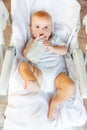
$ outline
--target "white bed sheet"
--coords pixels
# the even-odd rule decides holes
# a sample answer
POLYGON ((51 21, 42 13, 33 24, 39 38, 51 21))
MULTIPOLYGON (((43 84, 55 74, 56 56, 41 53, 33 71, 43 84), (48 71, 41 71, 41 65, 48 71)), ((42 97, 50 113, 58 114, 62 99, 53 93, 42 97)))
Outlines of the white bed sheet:
MULTIPOLYGON (((46 10, 52 14, 54 21, 54 23, 67 25, 70 29, 72 33, 70 36, 73 34, 73 38, 72 36, 71 40, 69 36, 67 43, 68 41, 71 45, 70 46, 70 53, 72 49, 73 48, 77 46, 78 46, 78 42, 77 37, 79 26, 79 18, 80 6, 76 0, 65 0, 46 0, 46 4, 45 1, 35 0, 11 0, 11 10, 13 22, 12 25, 13 30, 12 39, 12 43, 15 43, 17 54, 16 52, 16 56, 14 60, 11 74, 9 84, 8 100, 8 104, 5 112, 6 118, 4 124, 4 130, 56 130, 64 130, 67 128, 74 126, 79 126, 84 124, 87 118, 86 111, 83 104, 79 91, 78 80, 77 82, 76 72, 71 58, 69 54, 67 54, 66 59, 67 66, 70 77, 75 81, 76 85, 76 91, 69 100, 65 102, 65 103, 58 106, 58 110, 57 117, 55 120, 48 120, 47 115, 49 106, 50 94, 43 92, 42 91, 37 94, 30 94, 30 91, 24 90, 23 88, 23 84, 24 82, 18 72, 18 67, 21 61, 25 61, 25 60, 22 55, 22 50, 30 35, 29 32, 29 22, 30 14, 37 10, 46 10)), ((55 31, 53 31, 57 33, 59 32, 55 31)))

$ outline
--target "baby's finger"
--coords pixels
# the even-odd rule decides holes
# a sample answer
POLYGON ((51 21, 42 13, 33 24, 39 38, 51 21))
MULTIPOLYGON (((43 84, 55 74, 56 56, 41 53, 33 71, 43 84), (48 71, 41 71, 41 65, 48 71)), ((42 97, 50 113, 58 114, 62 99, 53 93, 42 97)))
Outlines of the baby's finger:
POLYGON ((50 43, 48 41, 44 40, 43 44, 47 46, 50 46, 50 43))
POLYGON ((40 34, 39 37, 40 39, 44 39, 46 36, 44 34, 40 34))

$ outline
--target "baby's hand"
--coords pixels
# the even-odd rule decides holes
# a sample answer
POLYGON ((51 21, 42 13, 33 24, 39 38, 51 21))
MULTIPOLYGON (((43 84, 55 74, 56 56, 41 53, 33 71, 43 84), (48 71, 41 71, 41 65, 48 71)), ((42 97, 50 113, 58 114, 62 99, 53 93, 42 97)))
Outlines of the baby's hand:
POLYGON ((44 40, 43 44, 46 46, 50 46, 51 44, 48 40, 44 40))
POLYGON ((39 39, 42 39, 44 41, 48 40, 48 36, 47 38, 46 34, 40 34, 39 37, 39 39))
POLYGON ((52 50, 53 46, 49 41, 45 40, 44 40, 43 44, 48 48, 46 49, 52 50))
POLYGON ((33 43, 35 43, 40 39, 38 35, 33 41, 33 43))
POLYGON ((34 40, 34 42, 36 42, 41 39, 44 39, 46 36, 43 34, 41 34, 37 36, 34 40))

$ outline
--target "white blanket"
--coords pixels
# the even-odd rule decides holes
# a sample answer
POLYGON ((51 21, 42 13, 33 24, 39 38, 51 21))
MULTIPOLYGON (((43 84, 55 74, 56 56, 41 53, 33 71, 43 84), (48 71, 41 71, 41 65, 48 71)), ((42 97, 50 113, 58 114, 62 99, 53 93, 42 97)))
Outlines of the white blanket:
MULTIPOLYGON (((9 83, 8 102, 8 104, 5 113, 6 117, 4 125, 4 130, 65 130, 65 128, 68 128, 74 126, 79 126, 84 124, 87 118, 85 109, 83 103, 83 102, 80 96, 78 83, 76 75, 76 72, 73 63, 69 54, 67 54, 66 59, 67 67, 69 75, 75 82, 76 84, 76 91, 69 100, 62 104, 58 106, 58 110, 57 117, 55 120, 48 120, 47 115, 49 106, 50 94, 44 92, 40 92, 37 94, 32 94, 31 95, 29 91, 23 89, 23 84, 24 82, 18 72, 18 67, 20 63, 20 62, 25 60, 22 55, 22 50, 25 44, 29 38, 30 37, 29 32, 29 24, 30 14, 31 14, 36 10, 46 10, 52 14, 54 22, 54 25, 58 24, 62 24, 68 26, 70 29, 72 33, 70 33, 67 41, 70 46, 70 53, 74 47, 78 46, 77 35, 78 34, 79 20, 80 5, 78 4, 76 0, 48 0, 44 1, 38 0, 12 0, 11 3, 11 10, 13 22, 12 25, 13 32, 12 37, 12 42, 15 43, 17 53, 15 58, 13 64, 12 70, 9 83)), ((58 32, 54 30, 54 32, 58 33, 58 32)), ((63 35, 62 32, 61 35, 63 35)))

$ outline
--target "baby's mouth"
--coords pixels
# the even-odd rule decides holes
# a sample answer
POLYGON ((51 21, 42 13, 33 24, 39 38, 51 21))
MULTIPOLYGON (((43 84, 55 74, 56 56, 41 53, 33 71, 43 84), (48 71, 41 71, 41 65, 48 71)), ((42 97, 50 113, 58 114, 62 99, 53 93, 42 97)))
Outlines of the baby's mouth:
POLYGON ((47 38, 45 34, 41 34, 39 35, 45 39, 47 38))
POLYGON ((45 34, 40 34, 40 36, 43 36, 45 34))

